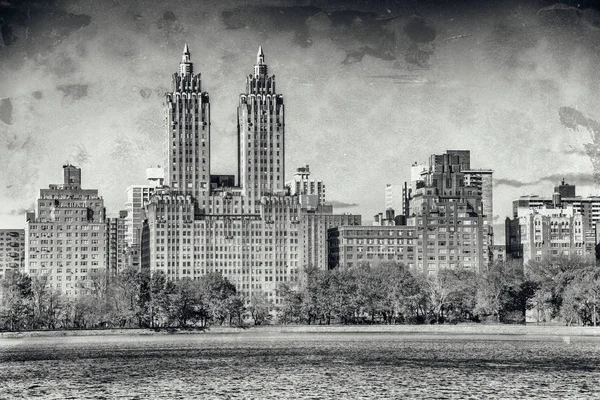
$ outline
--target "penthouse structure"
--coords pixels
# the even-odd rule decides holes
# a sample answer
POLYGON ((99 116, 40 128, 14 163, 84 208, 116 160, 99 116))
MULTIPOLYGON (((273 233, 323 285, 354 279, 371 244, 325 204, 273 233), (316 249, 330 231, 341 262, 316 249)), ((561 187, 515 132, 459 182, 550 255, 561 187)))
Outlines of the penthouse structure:
POLYGON ((491 228, 493 224, 493 171, 490 169, 469 169, 463 171, 464 175, 464 182, 465 186, 475 187, 481 196, 483 208, 483 213, 485 217, 485 223, 491 228))
POLYGON ((286 186, 289 190, 291 195, 296 195, 301 196, 301 201, 307 208, 316 209, 317 206, 325 204, 326 200, 325 184, 321 180, 317 180, 311 177, 309 165, 297 168, 292 180, 286 182, 286 186))
POLYGON ((87 282, 90 274, 105 274, 108 266, 107 253, 107 228, 103 198, 98 195, 98 191, 94 189, 81 189, 81 168, 66 164, 63 168, 63 184, 50 184, 48 189, 40 189, 36 212, 28 213, 25 231, 25 272, 32 276, 47 275, 51 287, 56 288, 68 295, 74 295, 86 290, 87 282))
MULTIPOLYGON (((303 185, 298 193, 290 194, 284 183, 285 167, 284 163, 285 147, 284 98, 276 90, 275 77, 269 75, 263 51, 260 47, 253 73, 246 78, 246 90, 238 98, 238 185, 234 187, 234 177, 230 175, 210 175, 210 137, 209 94, 200 90, 200 75, 192 75, 193 65, 186 45, 179 71, 173 78, 172 92, 166 95, 167 122, 166 130, 169 165, 166 169, 166 187, 156 188, 147 206, 142 238, 141 266, 152 273, 163 272, 168 279, 197 278, 211 272, 220 273, 234 283, 248 303, 256 292, 264 294, 276 304, 280 302, 276 290, 281 282, 298 285, 303 270, 310 263, 323 263, 326 269, 326 247, 325 232, 332 224, 350 222, 350 217, 335 217, 331 208, 319 203, 324 200, 324 190, 306 193, 306 202, 302 200, 303 185)), ((306 181, 301 175, 299 182, 306 181)))

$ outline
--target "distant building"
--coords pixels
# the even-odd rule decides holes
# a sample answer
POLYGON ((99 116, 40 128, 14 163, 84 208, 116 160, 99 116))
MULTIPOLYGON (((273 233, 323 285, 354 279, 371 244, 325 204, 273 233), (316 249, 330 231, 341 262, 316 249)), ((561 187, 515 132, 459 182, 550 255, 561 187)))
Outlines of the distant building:
POLYGON ((309 208, 316 209, 317 206, 325 204, 326 199, 325 184, 320 180, 316 180, 310 176, 310 172, 309 165, 297 168, 292 180, 286 182, 286 187, 288 187, 292 196, 296 195, 301 196, 301 201, 305 208, 309 208))
POLYGON ((386 184, 385 193, 385 210, 394 210, 395 215, 399 215, 403 214, 404 206, 403 195, 404 189, 404 185, 400 184, 386 184))
POLYGON ((303 255, 302 259, 304 267, 314 267, 320 269, 328 269, 329 264, 328 259, 328 230, 332 227, 361 225, 361 216, 349 214, 333 214, 332 210, 321 207, 314 211, 302 210, 300 214, 300 245, 303 250, 303 255))
MULTIPOLYGON (((552 196, 541 196, 535 195, 523 196, 513 201, 513 220, 517 219, 521 216, 530 214, 531 210, 559 208, 567 209, 572 206, 574 214, 581 214, 584 223, 586 227, 586 235, 587 241, 593 241, 599 245, 600 236, 596 228, 600 221, 600 196, 596 196, 584 197, 576 195, 576 189, 575 185, 566 184, 564 180, 559 185, 555 187, 552 196)), ((511 233, 506 229, 507 240, 514 239, 514 231, 511 233)), ((510 251, 507 246, 508 253, 514 253, 514 251, 510 251)))
POLYGON ((504 245, 492 245, 491 248, 491 262, 500 262, 507 261, 507 255, 506 246, 504 245))
POLYGON ((132 185, 127 188, 127 196, 126 209, 127 215, 125 219, 125 223, 126 235, 125 239, 128 246, 139 247, 141 239, 141 230, 144 217, 144 206, 148 203, 156 188, 163 186, 164 178, 164 172, 162 168, 158 167, 152 167, 147 169, 147 184, 143 185, 132 185))
POLYGON ((412 192, 415 192, 418 187, 423 184, 424 179, 424 175, 427 174, 429 169, 427 165, 423 164, 419 164, 416 162, 411 166, 410 171, 411 181, 410 188, 412 192))
POLYGON ((521 240, 519 218, 511 219, 507 217, 505 220, 505 246, 507 259, 515 259, 520 260, 523 256, 523 250, 521 240))
POLYGON ((23 272, 24 268, 25 254, 25 233, 24 229, 0 229, 0 280, 11 275, 15 271, 23 272))
POLYGON ((560 185, 554 188, 554 192, 559 194, 562 196, 560 197, 568 198, 572 198, 576 196, 576 189, 575 185, 572 185, 566 184, 564 179, 563 178, 560 185))
POLYGON ((108 266, 107 253, 107 228, 105 214, 104 201, 96 189, 81 189, 81 169, 70 165, 64 165, 63 170, 64 179, 63 184, 51 184, 48 189, 41 189, 37 205, 37 213, 28 213, 25 231, 25 271, 32 276, 48 274, 51 287, 57 288, 67 295, 73 295, 86 290, 88 280, 91 274, 105 275, 108 266))
POLYGON ((582 214, 575 211, 575 209, 570 205, 565 208, 559 207, 546 207, 531 209, 527 212, 521 212, 520 216, 507 225, 510 230, 507 234, 507 238, 512 238, 511 243, 513 247, 506 250, 514 251, 514 244, 518 244, 518 253, 512 254, 513 258, 521 258, 525 266, 531 261, 542 261, 545 257, 566 256, 574 255, 594 259, 596 255, 594 238, 587 234, 590 229, 582 214))
POLYGON ((464 171, 465 186, 469 186, 476 187, 482 199, 483 211, 487 225, 492 227, 494 218, 493 207, 493 171, 489 169, 470 169, 464 171))
POLYGON ((111 276, 115 276, 126 268, 128 264, 126 236, 126 223, 127 211, 120 211, 119 216, 117 217, 107 218, 107 251, 108 269, 111 276))
POLYGON ((404 213, 396 216, 392 208, 376 215, 372 227, 359 227, 341 226, 329 230, 330 268, 346 268, 363 263, 390 261, 403 263, 418 273, 429 275, 444 269, 468 269, 478 272, 493 260, 491 218, 492 211, 491 170, 471 170, 469 150, 449 150, 440 155, 432 155, 427 165, 414 164, 411 168, 411 188, 403 187, 404 213), (484 198, 489 204, 488 210, 484 209, 484 198))

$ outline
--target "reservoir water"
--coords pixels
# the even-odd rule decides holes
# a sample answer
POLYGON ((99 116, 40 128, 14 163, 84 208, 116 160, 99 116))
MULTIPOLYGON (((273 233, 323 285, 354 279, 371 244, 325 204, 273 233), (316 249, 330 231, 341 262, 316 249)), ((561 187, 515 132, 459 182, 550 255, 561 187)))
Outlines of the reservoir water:
POLYGON ((89 336, 0 339, 0 399, 115 399, 396 399, 405 398, 436 399, 538 399, 559 398, 564 399, 597 398, 600 385, 600 338, 582 336, 566 337, 556 336, 431 334, 409 333, 312 333, 245 332, 225 334, 89 336))

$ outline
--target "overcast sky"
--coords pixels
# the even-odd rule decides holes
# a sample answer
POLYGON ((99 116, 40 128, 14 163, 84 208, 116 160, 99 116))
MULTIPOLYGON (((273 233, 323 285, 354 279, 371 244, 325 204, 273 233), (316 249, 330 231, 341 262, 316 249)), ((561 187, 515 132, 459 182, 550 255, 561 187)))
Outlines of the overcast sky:
POLYGON ((544 1, 485 2, 385 1, 249 1, 28 1, 10 0, 0 3, 0 228, 23 227, 25 209, 32 209, 40 188, 62 181, 62 164, 68 161, 83 168, 83 187, 99 189, 112 216, 125 207, 127 186, 144 183, 146 167, 163 163, 163 97, 178 66, 184 43, 189 44, 196 72, 202 72, 203 89, 211 94, 212 173, 237 173, 236 112, 238 97, 253 66, 258 46, 262 44, 270 72, 276 75, 278 91, 284 95, 286 107, 286 179, 291 178, 296 167, 309 164, 314 177, 322 179, 338 212, 362 213, 364 222, 383 209, 385 184, 408 181, 411 164, 448 149, 471 149, 472 167, 494 169, 494 211, 499 225, 511 212, 511 201, 523 194, 549 195, 562 176, 578 186, 579 195, 598 194, 600 134, 600 13, 584 2, 559 5, 544 1))

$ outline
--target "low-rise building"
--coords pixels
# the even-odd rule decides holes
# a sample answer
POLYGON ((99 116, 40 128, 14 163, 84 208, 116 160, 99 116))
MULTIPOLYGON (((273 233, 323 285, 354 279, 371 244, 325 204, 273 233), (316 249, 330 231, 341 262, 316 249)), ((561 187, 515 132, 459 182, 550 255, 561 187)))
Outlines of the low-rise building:
POLYGON ((346 269, 365 263, 373 265, 383 262, 395 262, 402 263, 414 270, 417 264, 418 257, 417 246, 417 229, 413 226, 341 226, 330 228, 328 232, 329 258, 329 268, 337 268, 346 269))

